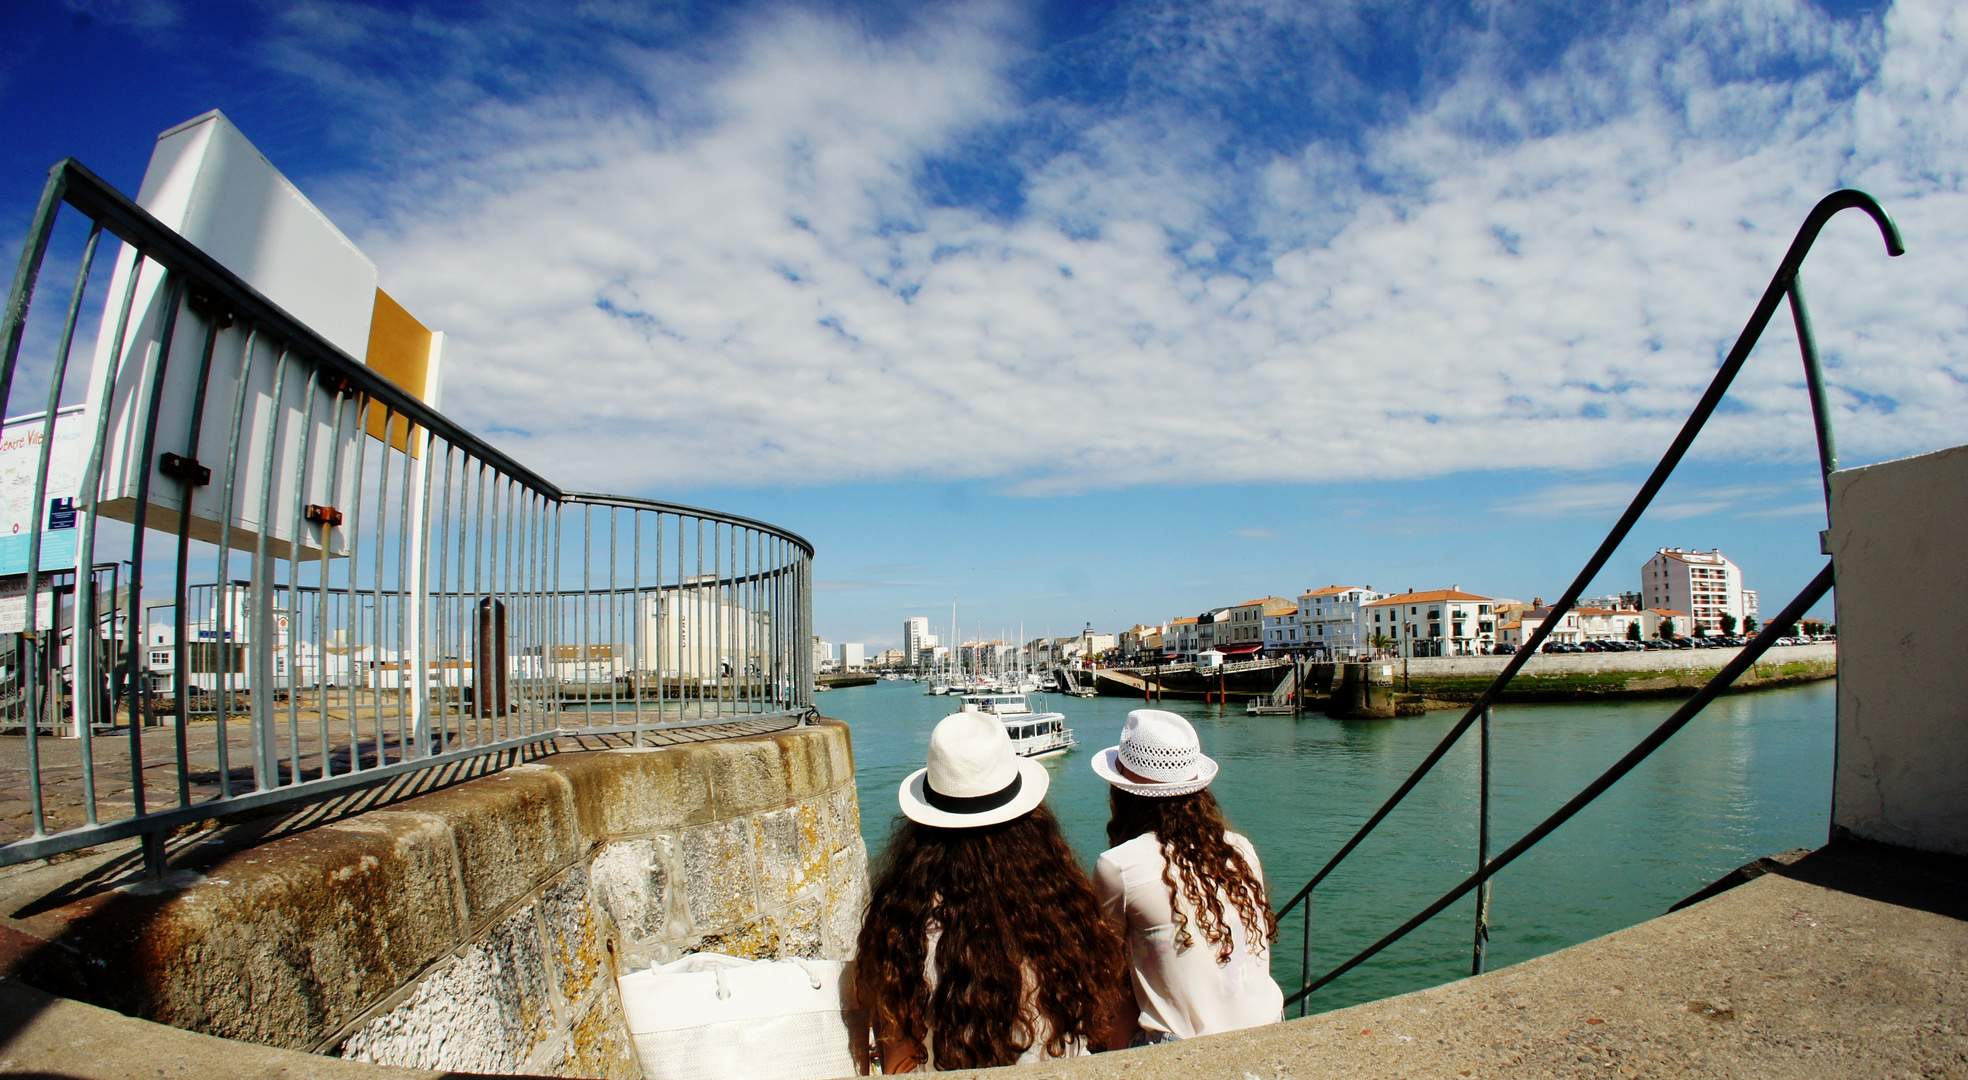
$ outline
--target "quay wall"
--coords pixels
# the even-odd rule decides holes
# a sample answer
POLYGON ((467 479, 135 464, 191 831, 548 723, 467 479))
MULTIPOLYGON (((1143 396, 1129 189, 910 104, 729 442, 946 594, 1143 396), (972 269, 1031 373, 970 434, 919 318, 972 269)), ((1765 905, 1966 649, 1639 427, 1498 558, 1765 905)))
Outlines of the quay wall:
MULTIPOLYGON (((1528 661, 1501 699, 1516 702, 1574 700, 1608 697, 1676 696, 1693 693, 1740 652, 1739 647, 1626 653, 1539 654, 1528 661)), ((1396 689, 1448 701, 1475 700, 1511 658, 1502 656, 1415 659, 1405 662, 1392 660, 1396 689)), ((1839 672, 1836 642, 1770 648, 1734 685, 1737 689, 1778 686, 1832 678, 1839 672)))
POLYGON ((768 735, 658 747, 562 753, 267 842, 153 882, 97 894, 0 923, 0 940, 19 975, 43 990, 136 1017, 227 1039, 395 1066, 453 1071, 639 1078, 615 989, 617 975, 699 950, 753 957, 850 958, 867 887, 848 728, 825 721, 768 735))

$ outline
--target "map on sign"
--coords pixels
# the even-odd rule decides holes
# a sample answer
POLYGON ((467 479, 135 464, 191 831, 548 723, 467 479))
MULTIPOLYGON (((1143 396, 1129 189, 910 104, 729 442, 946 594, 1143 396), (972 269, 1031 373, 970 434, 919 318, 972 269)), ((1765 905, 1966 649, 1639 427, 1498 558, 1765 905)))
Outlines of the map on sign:
MULTIPOLYGON (((42 510, 42 550, 38 569, 45 571, 73 569, 77 518, 76 502, 82 473, 86 467, 93 426, 86 406, 78 405, 57 411, 42 510)), ((0 432, 0 575, 25 574, 32 526, 36 480, 42 457, 44 416, 38 415, 10 420, 0 432)))

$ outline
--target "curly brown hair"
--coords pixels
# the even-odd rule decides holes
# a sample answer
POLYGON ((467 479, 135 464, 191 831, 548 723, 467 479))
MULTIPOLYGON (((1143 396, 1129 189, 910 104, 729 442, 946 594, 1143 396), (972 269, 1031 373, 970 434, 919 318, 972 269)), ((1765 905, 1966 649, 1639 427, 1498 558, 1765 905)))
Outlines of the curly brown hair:
POLYGON ((1106 829, 1110 844, 1117 845, 1149 832, 1157 838, 1164 859, 1163 880, 1169 890, 1177 947, 1187 949, 1193 943, 1178 893, 1188 898, 1205 940, 1216 947, 1219 962, 1227 962, 1235 950, 1222 899, 1228 897, 1259 955, 1278 938, 1277 923, 1261 878, 1227 837, 1228 827, 1217 801, 1207 789, 1173 797, 1147 797, 1110 787, 1111 817, 1106 829))
POLYGON ((932 1050, 937 1070, 1013 1065, 1036 1039, 1034 1019, 1042 1016, 1049 1031, 1044 1051, 1061 1057, 1075 1038, 1103 1051, 1127 968, 1124 942, 1101 916, 1095 890, 1044 805, 1010 822, 975 828, 945 830, 899 818, 876 869, 870 902, 858 941, 857 972, 861 1000, 878 1032, 892 1032, 932 1050), (933 993, 925 975, 932 963, 939 976, 933 993), (933 958, 928 953, 930 933, 940 928, 933 958), (1024 989, 1028 974, 1033 986, 1028 1000, 1024 989))

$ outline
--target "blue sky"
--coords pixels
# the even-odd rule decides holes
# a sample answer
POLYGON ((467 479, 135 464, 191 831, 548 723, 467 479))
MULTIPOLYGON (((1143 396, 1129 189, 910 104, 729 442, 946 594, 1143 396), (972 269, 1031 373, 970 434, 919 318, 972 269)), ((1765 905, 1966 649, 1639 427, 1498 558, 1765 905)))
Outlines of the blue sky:
MULTIPOLYGON (((1890 262, 1856 216, 1831 226, 1806 270, 1848 465, 1961 443, 1968 412, 1968 202, 1961 191, 1968 158, 1968 16, 1947 3, 1113 3, 431 4, 26 0, 1 10, 0 236, 16 244, 48 164, 69 154, 134 192, 157 131, 220 107, 374 257, 390 292, 452 339, 445 408, 561 483, 727 508, 780 522, 817 542, 818 630, 829 639, 891 644, 910 613, 945 621, 953 598, 968 631, 1106 629, 1328 583, 1462 588, 1520 598, 1558 595, 1686 414, 1812 202, 1841 185, 1872 190, 1904 228, 1909 254, 1890 262)), ((1815 572, 1820 514, 1807 406, 1791 333, 1779 319, 1685 469, 1594 591, 1628 589, 1654 546, 1722 547, 1773 609, 1815 572)))

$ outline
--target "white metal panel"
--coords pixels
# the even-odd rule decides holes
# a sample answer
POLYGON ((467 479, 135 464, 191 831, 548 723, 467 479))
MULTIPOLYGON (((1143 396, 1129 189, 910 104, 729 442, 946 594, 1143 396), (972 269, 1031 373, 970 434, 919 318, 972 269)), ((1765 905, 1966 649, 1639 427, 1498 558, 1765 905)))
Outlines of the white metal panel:
POLYGON ((161 134, 137 202, 331 343, 359 361, 365 359, 378 279, 376 266, 217 110, 161 134))

